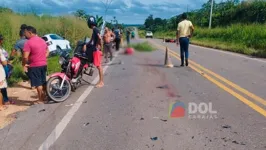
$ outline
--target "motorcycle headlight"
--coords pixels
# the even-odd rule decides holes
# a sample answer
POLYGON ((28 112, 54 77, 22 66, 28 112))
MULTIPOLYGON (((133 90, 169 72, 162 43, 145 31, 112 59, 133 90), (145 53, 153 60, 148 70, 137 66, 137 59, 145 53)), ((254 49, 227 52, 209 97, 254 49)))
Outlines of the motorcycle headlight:
POLYGON ((59 59, 59 63, 61 66, 64 62, 66 60, 62 57, 60 57, 59 59))

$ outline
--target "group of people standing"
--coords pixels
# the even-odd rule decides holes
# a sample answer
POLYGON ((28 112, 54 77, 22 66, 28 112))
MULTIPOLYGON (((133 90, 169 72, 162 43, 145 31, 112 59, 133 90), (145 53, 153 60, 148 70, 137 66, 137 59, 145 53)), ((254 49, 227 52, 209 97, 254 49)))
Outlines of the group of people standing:
POLYGON ((27 24, 22 24, 20 28, 19 34, 20 38, 14 45, 13 49, 11 52, 11 57, 9 57, 9 54, 5 51, 3 47, 4 37, 0 34, 0 62, 1 60, 0 67, 0 87, 1 91, 0 98, 0 110, 6 109, 8 104, 12 104, 16 103, 9 98, 7 92, 8 80, 12 73, 12 65, 10 61, 15 55, 19 54, 21 57, 21 62, 23 70, 30 80, 31 86, 37 89, 38 95, 40 101, 46 101, 45 92, 46 77, 47 63, 47 58, 49 54, 48 46, 45 41, 41 38, 37 36, 37 31, 34 27, 26 25, 27 24))
MULTIPOLYGON (((6 108, 8 104, 14 104, 14 101, 8 98, 7 90, 8 82, 7 82, 12 72, 12 66, 9 59, 14 57, 15 55, 20 54, 21 62, 24 73, 28 76, 32 87, 37 89, 39 101, 43 101, 43 102, 47 100, 46 93, 46 83, 47 61, 47 57, 49 56, 49 52, 48 47, 46 43, 42 38, 37 35, 37 31, 34 27, 22 24, 20 28, 19 34, 20 38, 14 45, 13 49, 11 52, 11 57, 9 58, 9 54, 3 48, 4 37, 0 33, 0 88, 1 92, 0 97, 0 111, 6 108)), ((106 26, 103 38, 100 34, 99 29, 98 31, 95 17, 92 16, 88 18, 88 26, 93 31, 90 42, 83 47, 83 51, 92 51, 93 63, 97 68, 99 72, 99 81, 95 87, 104 87, 103 78, 103 70, 101 64, 101 60, 102 52, 101 54, 102 42, 102 38, 104 45, 104 49, 106 61, 108 61, 108 57, 110 54, 110 61, 113 57, 112 49, 114 44, 117 52, 119 50, 122 39, 122 30, 119 28, 110 30, 106 26)))

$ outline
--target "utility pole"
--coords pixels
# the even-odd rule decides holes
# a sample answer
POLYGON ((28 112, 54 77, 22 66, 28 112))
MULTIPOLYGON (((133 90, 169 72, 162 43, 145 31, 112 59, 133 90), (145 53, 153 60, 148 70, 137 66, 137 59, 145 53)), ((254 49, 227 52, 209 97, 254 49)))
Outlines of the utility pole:
POLYGON ((211 29, 212 24, 212 20, 213 6, 214 0, 211 0, 211 7, 210 14, 209 25, 209 29, 211 29))
POLYGON ((104 0, 106 1, 102 0, 101 1, 103 4, 105 9, 104 16, 105 14, 104 19, 106 22, 106 18, 107 12, 110 6, 113 1, 114 0, 104 0))

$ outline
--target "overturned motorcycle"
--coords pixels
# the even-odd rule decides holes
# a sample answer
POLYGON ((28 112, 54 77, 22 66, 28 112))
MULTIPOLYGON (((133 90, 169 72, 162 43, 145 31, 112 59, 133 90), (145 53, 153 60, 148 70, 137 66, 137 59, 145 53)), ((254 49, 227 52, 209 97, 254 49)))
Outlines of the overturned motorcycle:
POLYGON ((81 48, 82 49, 85 42, 79 41, 73 57, 70 57, 70 55, 68 52, 64 51, 59 52, 60 54, 59 64, 61 65, 61 72, 58 72, 51 75, 47 82, 47 94, 50 99, 56 102, 62 102, 66 100, 70 95, 72 90, 74 93, 77 88, 82 82, 83 81, 88 83, 90 83, 83 79, 83 75, 86 74, 84 75, 92 76, 95 68, 94 67, 91 60, 81 52, 81 48))

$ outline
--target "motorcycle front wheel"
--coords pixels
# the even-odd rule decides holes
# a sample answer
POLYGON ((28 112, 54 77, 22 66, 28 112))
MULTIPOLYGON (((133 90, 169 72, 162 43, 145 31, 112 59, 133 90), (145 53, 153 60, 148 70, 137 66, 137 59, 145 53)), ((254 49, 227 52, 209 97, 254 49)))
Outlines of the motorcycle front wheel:
POLYGON ((59 77, 53 77, 48 80, 46 90, 47 90, 47 94, 51 100, 52 100, 56 102, 62 102, 64 101, 70 96, 71 92, 71 85, 69 81, 67 80, 65 80, 61 89, 60 88, 61 85, 63 81, 63 79, 59 77))

